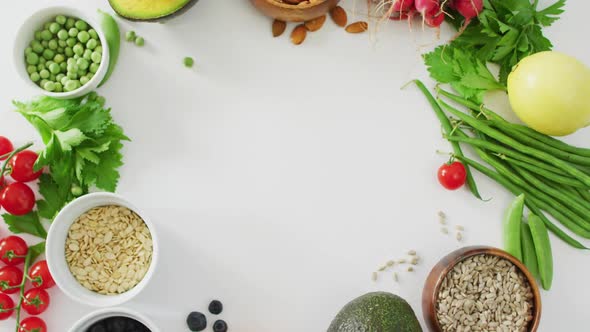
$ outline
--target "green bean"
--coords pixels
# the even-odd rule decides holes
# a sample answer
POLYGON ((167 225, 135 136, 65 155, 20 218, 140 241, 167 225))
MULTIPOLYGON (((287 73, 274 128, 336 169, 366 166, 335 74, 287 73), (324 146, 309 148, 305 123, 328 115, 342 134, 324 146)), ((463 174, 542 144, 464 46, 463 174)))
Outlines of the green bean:
MULTIPOLYGON (((454 129, 455 133, 460 135, 464 133, 460 129, 455 130, 451 123, 442 109, 438 104, 434 97, 426 87, 420 80, 414 80, 413 82, 424 95, 426 97, 439 121, 443 130, 447 135, 451 135, 454 129)), ((482 199, 474 179, 472 173, 468 167, 466 167, 467 177, 466 181, 469 188, 472 194, 477 198, 481 200, 482 199)), ((449 142, 451 145, 453 150, 456 155, 463 156, 463 152, 458 142, 449 142)))
POLYGON ((537 259, 534 245, 531 232, 530 227, 527 223, 521 221, 521 239, 523 262, 530 272, 535 278, 539 278, 539 272, 537 259))
POLYGON ((529 127, 521 125, 509 123, 498 115, 490 110, 483 107, 483 105, 478 105, 459 96, 439 88, 436 92, 462 105, 474 110, 483 110, 486 115, 491 115, 492 119, 497 120, 502 120, 511 126, 512 129, 517 130, 526 135, 554 148, 564 151, 567 151, 580 156, 590 157, 590 149, 577 147, 571 145, 547 135, 540 133, 529 127))
POLYGON ((503 225, 504 241, 504 250, 518 259, 522 261, 521 234, 520 235, 523 212, 525 197, 523 193, 514 200, 505 213, 503 225))
POLYGON ((482 123, 476 119, 462 112, 455 109, 441 100, 441 105, 451 113, 463 121, 467 123, 476 129, 513 148, 523 153, 545 161, 561 169, 571 175, 577 178, 581 181, 590 186, 590 176, 575 167, 560 159, 548 153, 527 146, 502 133, 497 130, 482 123))
POLYGON ((535 215, 531 214, 529 217, 529 224, 536 253, 540 277, 542 286, 545 290, 549 290, 551 288, 553 276, 553 265, 552 250, 547 230, 542 220, 535 215))
POLYGON ((580 196, 584 198, 585 200, 590 202, 590 192, 587 190, 582 189, 578 188, 575 188, 577 192, 578 192, 580 196))
POLYGON ((542 203, 536 200, 529 194, 519 186, 513 183, 504 176, 467 157, 456 155, 456 158, 466 164, 474 168, 496 182, 503 186, 515 195, 525 194, 525 205, 537 216, 542 219, 548 229, 565 242, 571 246, 578 249, 589 249, 561 229, 549 220, 542 212, 540 206, 544 205, 542 203))
MULTIPOLYGON (((581 202, 576 199, 572 199, 567 195, 552 187, 546 184, 542 181, 537 178, 532 174, 521 168, 517 166, 512 167, 527 181, 537 188, 541 191, 551 196, 556 200, 569 207, 569 208, 580 216, 590 216, 590 210, 581 202)), ((590 232, 590 222, 587 227, 590 232)), ((587 223, 590 221, 586 221, 587 223)))
POLYGON ((468 136, 462 137, 457 135, 455 136, 446 136, 445 138, 450 141, 456 142, 460 142, 464 143, 493 152, 511 157, 528 163, 533 164, 540 168, 556 173, 560 173, 565 174, 562 170, 558 168, 551 165, 546 164, 539 160, 528 156, 523 154, 519 152, 488 141, 476 138, 466 137, 468 136))
POLYGON ((554 182, 561 184, 565 186, 578 188, 589 189, 586 185, 579 181, 570 177, 555 173, 552 172, 539 167, 536 165, 528 163, 509 157, 505 155, 502 155, 498 157, 512 165, 518 166, 543 177, 554 182))
POLYGON ((576 201, 580 204, 581 204, 587 208, 590 209, 590 201, 586 200, 575 188, 570 187, 548 180, 544 180, 548 183, 546 184, 552 186, 559 190, 562 194, 576 201))

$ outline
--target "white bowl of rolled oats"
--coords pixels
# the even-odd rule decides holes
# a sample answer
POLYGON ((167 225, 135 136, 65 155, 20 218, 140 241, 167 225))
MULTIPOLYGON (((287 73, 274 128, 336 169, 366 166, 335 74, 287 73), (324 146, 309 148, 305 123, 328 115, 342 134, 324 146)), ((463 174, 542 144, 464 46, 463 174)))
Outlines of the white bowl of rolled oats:
POLYGON ((130 300, 143 290, 153 275, 158 257, 158 243, 154 227, 147 217, 123 197, 115 194, 101 192, 86 195, 74 200, 62 209, 53 222, 48 233, 46 249, 47 260, 50 271, 58 287, 71 298, 81 303, 99 307, 107 307, 119 305, 130 300))

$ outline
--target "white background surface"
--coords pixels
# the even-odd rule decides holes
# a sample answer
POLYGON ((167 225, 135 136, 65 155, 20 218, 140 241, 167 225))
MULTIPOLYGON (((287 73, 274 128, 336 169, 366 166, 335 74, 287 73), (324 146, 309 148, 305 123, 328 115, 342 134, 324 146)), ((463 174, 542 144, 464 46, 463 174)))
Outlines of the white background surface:
MULTIPOLYGON (((234 332, 276 332, 325 331, 336 312, 351 299, 373 289, 394 292, 409 300, 422 322, 420 299, 425 276, 442 255, 465 244, 501 245, 501 216, 512 195, 477 174, 480 191, 490 202, 477 201, 465 190, 446 192, 436 183, 436 168, 446 160, 436 150, 450 151, 449 145, 441 139, 440 127, 428 104, 413 86, 401 91, 400 87, 413 78, 428 78, 419 54, 452 35, 447 31, 438 42, 433 30, 422 32, 418 25, 409 33, 406 23, 386 23, 377 35, 377 42, 369 42, 369 35, 349 35, 328 20, 323 29, 310 35, 301 47, 291 45, 287 35, 272 39, 269 20, 260 14, 245 0, 202 0, 187 13, 163 25, 120 21, 122 30, 134 29, 147 40, 144 49, 123 42, 118 68, 107 85, 101 89, 116 118, 133 140, 125 146, 125 164, 118 192, 148 212, 157 226, 161 240, 161 264, 152 282, 143 293, 126 306, 151 316, 164 332, 187 331, 184 318, 191 310, 206 312, 210 299, 221 299, 226 307, 222 315, 234 332), (401 273, 397 285, 387 273, 376 283, 371 282, 371 272, 388 259, 402 256, 409 249, 416 249, 424 259, 415 273, 401 273), (435 213, 445 211, 451 224, 465 226, 465 240, 461 244, 440 232, 435 213), (183 67, 182 58, 188 55, 194 56, 197 65, 192 71, 183 67)), ((554 237, 555 277, 553 290, 543 293, 542 332, 587 330, 588 277, 590 270, 588 253, 572 249, 554 237)), ((32 139, 41 142, 35 131, 20 115, 12 112, 11 99, 29 99, 37 94, 18 78, 12 64, 12 41, 20 23, 34 10, 58 2, 34 0, 1 1, 0 41, 0 134, 20 144, 32 139)), ((557 48, 590 64, 590 50, 583 39, 590 4, 571 0, 561 20, 545 31, 557 48)), ((78 318, 94 309, 72 302, 54 288, 50 310, 43 315, 51 332, 65 332, 78 318)), ((68 2, 85 10, 110 9, 106 0, 68 2)), ((589 130, 567 139, 588 147, 589 130)), ((12 331, 15 320, 0 323, 0 331, 12 331)), ((343 7, 353 10, 353 0, 344 0, 343 7)), ((0 235, 7 235, 3 224, 0 235)))

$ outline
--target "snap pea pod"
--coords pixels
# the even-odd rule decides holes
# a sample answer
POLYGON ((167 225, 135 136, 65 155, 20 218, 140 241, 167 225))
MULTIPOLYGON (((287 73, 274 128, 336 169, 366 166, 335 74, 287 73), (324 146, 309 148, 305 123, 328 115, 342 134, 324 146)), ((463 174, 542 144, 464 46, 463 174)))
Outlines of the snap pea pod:
POLYGON ((521 238, 523 262, 530 272, 535 278, 539 278, 539 272, 537 259, 534 245, 530 228, 528 224, 524 222, 520 223, 521 229, 521 238))
POLYGON ((99 87, 106 83, 112 74, 116 66, 118 60, 120 49, 120 30, 118 24, 112 16, 105 12, 98 10, 101 17, 101 26, 104 32, 105 36, 109 49, 109 62, 107 71, 104 77, 100 83, 99 82, 99 87))
POLYGON ((521 194, 514 200, 505 213, 503 225, 504 237, 504 250, 512 255, 521 261, 523 261, 521 243, 521 226, 525 199, 525 195, 521 194))
POLYGON ((571 246, 578 249, 589 249, 551 222, 542 212, 541 208, 544 204, 543 203, 533 199, 532 195, 528 194, 520 187, 509 180, 504 176, 488 168, 476 161, 463 156, 454 156, 459 160, 472 167, 504 187, 515 195, 525 194, 525 205, 545 223, 546 227, 562 240, 571 246))
POLYGON ((562 160, 548 153, 532 148, 521 143, 493 128, 482 123, 476 119, 456 109, 442 101, 440 101, 441 106, 455 116, 475 129, 482 132, 487 135, 523 153, 541 160, 544 160, 548 163, 556 167, 561 169, 589 186, 590 186, 590 176, 577 168, 562 160))
POLYGON ((529 215, 529 224, 534 245, 537 259, 540 277, 542 286, 545 290, 549 290, 551 288, 553 276, 553 261, 551 245, 547 230, 543 221, 533 214, 529 215))
MULTIPOLYGON (((510 123, 511 128, 554 148, 581 156, 590 157, 590 149, 577 147, 568 144, 552 137, 540 133, 529 127, 510 123)), ((464 106, 476 111, 483 110, 488 115, 490 115, 495 120, 503 119, 500 116, 488 109, 483 107, 483 105, 479 105, 452 93, 439 88, 438 87, 437 93, 446 97, 464 106)))
MULTIPOLYGON (((454 128, 449 120, 430 92, 423 83, 419 80, 414 80, 413 82, 424 95, 428 100, 444 131, 448 135, 452 135, 454 128)), ((466 181, 469 188, 472 193, 476 198, 481 199, 481 197, 474 179, 469 167, 466 167, 467 177, 466 181)), ((455 154, 463 156, 463 152, 459 144, 455 142, 450 142, 451 145, 455 154)))
POLYGON ((533 164, 527 163, 505 155, 501 155, 498 157, 505 161, 514 166, 518 166, 543 177, 554 182, 561 184, 565 186, 577 188, 587 189, 587 186, 578 180, 570 177, 569 175, 565 175, 555 173, 544 169, 537 166, 533 164))

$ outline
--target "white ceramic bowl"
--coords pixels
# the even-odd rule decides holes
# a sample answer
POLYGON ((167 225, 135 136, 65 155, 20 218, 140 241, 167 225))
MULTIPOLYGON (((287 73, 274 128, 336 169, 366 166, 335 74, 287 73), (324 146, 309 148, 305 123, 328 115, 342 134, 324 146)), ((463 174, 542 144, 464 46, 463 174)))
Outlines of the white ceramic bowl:
POLYGON ((114 308, 110 309, 102 309, 91 313, 84 317, 74 324, 74 326, 68 332, 87 332, 87 329, 93 324, 103 319, 110 317, 125 317, 132 318, 140 322, 150 329, 153 332, 160 332, 153 322, 143 315, 128 309, 120 308, 114 308))
POLYGON ((48 233, 46 245, 46 259, 51 273, 57 285, 67 296, 80 303, 98 307, 106 307, 117 306, 130 300, 141 292, 146 286, 153 275, 158 261, 158 239, 153 225, 145 214, 121 196, 112 193, 100 192, 85 195, 71 202, 62 209, 53 221, 48 233), (126 207, 138 214, 143 220, 151 233, 153 244, 153 251, 151 264, 144 278, 132 289, 124 293, 116 295, 102 295, 87 289, 80 284, 71 273, 65 258, 65 244, 69 229, 75 220, 81 215, 92 208, 107 205, 117 205, 126 207))
POLYGON ((23 80, 43 94, 51 97, 65 99, 73 98, 82 96, 96 89, 104 77, 108 69, 109 61, 109 49, 101 26, 94 17, 74 8, 61 6, 43 9, 31 15, 23 24, 16 34, 14 49, 14 61, 16 70, 23 80), (34 32, 42 28, 43 24, 55 18, 58 15, 62 15, 79 18, 87 22, 91 27, 97 31, 103 50, 101 63, 96 73, 87 83, 76 90, 68 92, 50 92, 43 89, 34 83, 30 78, 26 70, 26 63, 24 53, 26 48, 34 38, 34 32))

